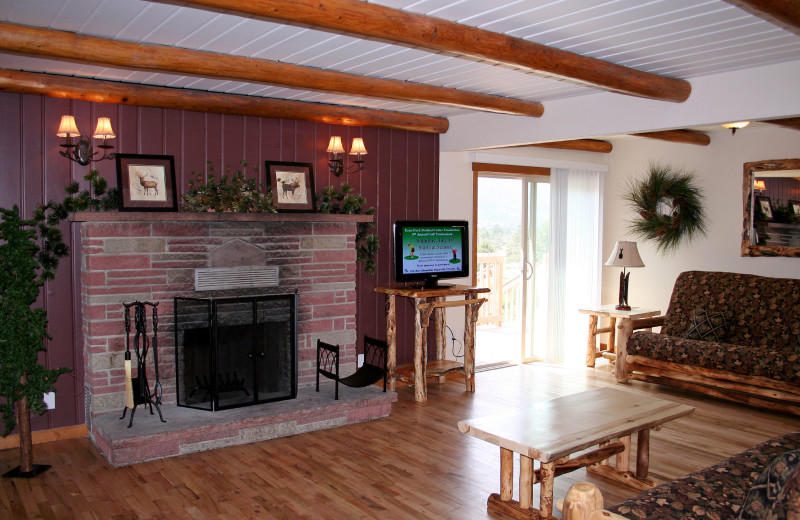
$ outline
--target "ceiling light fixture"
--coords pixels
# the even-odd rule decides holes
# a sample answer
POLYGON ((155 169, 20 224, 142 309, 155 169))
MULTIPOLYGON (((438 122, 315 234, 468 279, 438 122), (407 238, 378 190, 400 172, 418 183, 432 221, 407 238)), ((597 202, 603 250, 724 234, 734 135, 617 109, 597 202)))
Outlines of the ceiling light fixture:
POLYGON ((733 135, 737 131, 735 130, 743 128, 749 125, 751 123, 748 121, 742 121, 738 122, 733 122, 720 125, 726 128, 731 129, 733 135))
POLYGON ((353 139, 349 154, 356 156, 354 160, 355 165, 346 169, 344 166, 344 155, 345 153, 340 136, 331 136, 327 150, 329 157, 329 167, 332 174, 338 177, 345 173, 354 173, 363 170, 365 161, 364 157, 367 153, 363 140, 359 137, 353 139))
POLYGON ((63 156, 81 165, 86 166, 91 162, 95 162, 106 159, 113 159, 116 155, 107 151, 114 148, 107 143, 108 139, 114 139, 116 136, 113 131, 109 117, 102 117, 98 118, 97 125, 92 137, 96 139, 103 139, 102 144, 96 146, 103 150, 103 156, 99 158, 94 157, 100 152, 94 152, 91 142, 88 137, 82 137, 77 127, 74 116, 68 115, 63 115, 61 121, 59 128, 57 132, 57 136, 66 138, 66 143, 59 145, 67 150, 58 152, 63 156), (72 143, 72 137, 79 137, 77 143, 72 143))

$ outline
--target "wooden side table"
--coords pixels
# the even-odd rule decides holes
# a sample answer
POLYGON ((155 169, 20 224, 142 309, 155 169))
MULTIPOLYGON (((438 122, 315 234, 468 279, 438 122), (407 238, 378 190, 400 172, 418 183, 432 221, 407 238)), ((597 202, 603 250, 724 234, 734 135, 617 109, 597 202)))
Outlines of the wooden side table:
POLYGON ((614 303, 597 307, 583 309, 579 309, 579 312, 590 316, 589 330, 587 344, 586 367, 594 367, 596 358, 606 355, 614 360, 616 349, 616 319, 629 320, 652 317, 660 314, 660 310, 649 309, 638 307, 632 307, 631 310, 616 310, 614 303), (596 342, 596 335, 608 332, 609 336, 607 350, 603 351, 597 349, 596 342), (609 319, 609 327, 598 328, 598 320, 601 316, 609 319))
POLYGON ((386 294, 387 378, 387 389, 394 391, 396 386, 396 296, 409 298, 414 308, 414 380, 415 400, 419 402, 427 400, 426 380, 428 376, 440 376, 439 382, 444 382, 444 377, 447 373, 460 372, 464 373, 467 392, 474 392, 474 350, 475 328, 478 317, 478 309, 487 300, 478 296, 491 290, 487 288, 453 285, 455 286, 429 289, 400 286, 388 287, 376 287, 375 292, 386 294), (446 342, 445 331, 445 307, 465 306, 464 363, 443 360, 446 342), (436 361, 428 368, 427 353, 427 331, 431 315, 435 318, 436 361), (446 301, 446 297, 463 296, 464 300, 446 301))

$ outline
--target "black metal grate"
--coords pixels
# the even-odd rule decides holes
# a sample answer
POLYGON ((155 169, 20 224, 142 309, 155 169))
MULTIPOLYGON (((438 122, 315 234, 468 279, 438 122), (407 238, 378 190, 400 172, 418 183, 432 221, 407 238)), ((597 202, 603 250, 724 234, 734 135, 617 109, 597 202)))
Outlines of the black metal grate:
POLYGON ((175 329, 176 381, 178 405, 211 411, 295 398, 297 394, 297 294, 293 293, 235 298, 175 298, 175 329))

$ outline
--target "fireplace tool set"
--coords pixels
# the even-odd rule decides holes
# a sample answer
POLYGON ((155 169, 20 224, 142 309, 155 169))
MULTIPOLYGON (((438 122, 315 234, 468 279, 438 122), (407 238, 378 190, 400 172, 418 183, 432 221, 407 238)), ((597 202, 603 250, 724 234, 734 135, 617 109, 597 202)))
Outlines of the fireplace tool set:
POLYGON ((151 415, 153 415, 153 407, 157 410, 161 422, 165 422, 161 410, 162 388, 159 375, 158 358, 158 320, 157 303, 143 302, 137 301, 129 304, 123 303, 126 335, 126 349, 124 358, 125 382, 125 407, 120 420, 124 419, 128 410, 131 410, 128 428, 132 427, 134 414, 138 405, 149 406, 151 415), (147 378, 147 368, 146 361, 150 346, 147 331, 147 322, 146 315, 148 306, 152 308, 152 320, 153 330, 152 349, 156 381, 152 393, 147 378), (130 310, 133 306, 134 312, 134 348, 137 364, 137 376, 132 378, 132 359, 130 345, 130 331, 131 327, 130 310))

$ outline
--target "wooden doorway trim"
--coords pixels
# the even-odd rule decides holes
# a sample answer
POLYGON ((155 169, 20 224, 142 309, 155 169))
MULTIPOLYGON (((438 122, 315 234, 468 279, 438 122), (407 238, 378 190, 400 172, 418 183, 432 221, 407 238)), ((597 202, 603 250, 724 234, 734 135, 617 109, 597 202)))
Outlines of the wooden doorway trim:
POLYGON ((516 165, 478 162, 472 162, 473 180, 472 192, 473 196, 472 205, 473 209, 472 216, 472 228, 471 239, 473 245, 471 255, 471 259, 473 268, 472 277, 472 286, 477 285, 477 250, 478 200, 477 202, 478 177, 480 173, 494 173, 539 176, 551 176, 551 169, 546 167, 540 167, 516 165))

